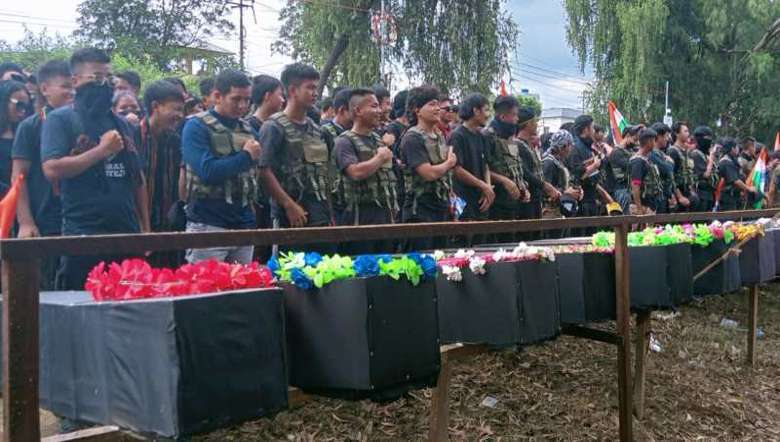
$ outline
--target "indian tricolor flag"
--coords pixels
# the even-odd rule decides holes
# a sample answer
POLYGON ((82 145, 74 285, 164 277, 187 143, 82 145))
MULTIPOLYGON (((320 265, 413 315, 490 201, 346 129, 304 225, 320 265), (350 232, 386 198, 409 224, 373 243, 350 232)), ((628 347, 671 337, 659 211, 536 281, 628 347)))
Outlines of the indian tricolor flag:
POLYGON ((629 123, 618 110, 613 102, 609 100, 608 108, 610 123, 611 130, 613 139, 616 144, 622 144, 622 134, 625 128, 629 126, 629 123))
MULTIPOLYGON (((755 187, 758 191, 762 196, 765 188, 767 173, 766 167, 768 158, 767 153, 767 149, 762 149, 750 175, 747 180, 747 185, 755 187)), ((755 203, 755 209, 761 209, 763 202, 763 197, 755 203)))

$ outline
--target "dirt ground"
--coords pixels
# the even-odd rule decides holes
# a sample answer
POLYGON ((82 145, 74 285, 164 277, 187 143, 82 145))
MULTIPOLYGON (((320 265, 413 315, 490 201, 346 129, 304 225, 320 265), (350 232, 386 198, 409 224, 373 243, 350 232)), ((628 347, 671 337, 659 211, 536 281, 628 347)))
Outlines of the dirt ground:
MULTIPOLYGON (((652 330, 661 347, 661 352, 651 352, 648 358, 646 417, 634 423, 635 439, 647 441, 688 440, 780 440, 780 284, 762 288, 759 323, 766 336, 758 341, 756 369, 749 369, 745 363, 747 292, 714 297, 681 308, 679 316, 655 315, 652 330), (723 317, 739 320, 739 329, 726 329, 719 325, 723 317)), ((451 440, 617 440, 617 376, 615 371, 616 349, 605 344, 564 336, 552 342, 515 352, 492 353, 456 363, 451 389, 450 436, 451 440), (498 401, 493 408, 481 404, 488 395, 498 401)), ((379 405, 367 401, 349 402, 318 398, 298 408, 236 427, 195 438, 201 441, 264 441, 423 440, 427 435, 431 390, 421 390, 390 404, 379 405)))
MULTIPOLYGON (((661 347, 661 352, 651 352, 648 358, 646 414, 642 421, 634 420, 635 439, 643 441, 694 440, 780 440, 780 283, 761 288, 759 324, 766 336, 758 341, 756 369, 751 369, 745 364, 747 292, 711 297, 681 308, 678 316, 670 317, 668 312, 654 315, 652 330, 661 347), (737 330, 719 326, 723 316, 740 321, 737 330)), ((616 440, 618 427, 616 349, 610 345, 565 336, 554 341, 522 350, 487 354, 455 363, 451 388, 450 423, 450 440, 616 440), (497 401, 494 407, 481 405, 488 396, 497 401)), ((302 406, 232 428, 192 438, 196 441, 302 441, 423 440, 427 437, 431 390, 420 390, 392 403, 379 405, 368 401, 353 402, 316 398, 302 406)), ((43 435, 56 433, 56 422, 50 414, 42 412, 43 435)))

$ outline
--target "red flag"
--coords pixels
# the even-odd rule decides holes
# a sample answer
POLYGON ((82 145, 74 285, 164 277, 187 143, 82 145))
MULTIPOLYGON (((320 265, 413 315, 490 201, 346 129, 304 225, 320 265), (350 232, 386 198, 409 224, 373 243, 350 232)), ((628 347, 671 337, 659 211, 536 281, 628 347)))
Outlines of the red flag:
POLYGON ((500 93, 501 96, 505 96, 509 95, 506 88, 506 84, 504 80, 501 80, 500 93))
POLYGON ((0 238, 9 238, 10 232, 14 224, 16 217, 16 213, 19 194, 19 189, 24 179, 24 175, 18 175, 9 190, 0 202, 0 238))

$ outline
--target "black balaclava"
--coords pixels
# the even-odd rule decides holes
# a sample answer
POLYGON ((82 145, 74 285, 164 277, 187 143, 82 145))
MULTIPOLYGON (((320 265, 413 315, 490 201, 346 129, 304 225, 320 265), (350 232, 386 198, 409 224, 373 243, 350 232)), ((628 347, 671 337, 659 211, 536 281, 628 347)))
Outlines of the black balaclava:
POLYGON ((700 151, 708 155, 712 144, 713 133, 710 127, 704 126, 700 126, 695 129, 693 134, 696 141, 697 147, 700 151))

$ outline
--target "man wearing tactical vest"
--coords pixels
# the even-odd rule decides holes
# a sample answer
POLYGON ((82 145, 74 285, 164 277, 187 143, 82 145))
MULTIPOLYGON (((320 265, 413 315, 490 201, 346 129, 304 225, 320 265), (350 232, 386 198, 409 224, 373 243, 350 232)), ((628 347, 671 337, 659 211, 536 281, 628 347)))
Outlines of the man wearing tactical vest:
POLYGON ((649 158, 651 153, 655 146, 657 134, 653 129, 642 129, 639 134, 639 151, 629 161, 630 178, 633 200, 629 210, 631 215, 646 215, 655 214, 658 205, 662 194, 660 174, 658 168, 649 158))
POLYGON ((755 187, 746 185, 738 163, 739 149, 737 142, 733 137, 726 137, 721 142, 724 155, 720 160, 718 166, 718 172, 723 185, 720 195, 719 207, 719 211, 728 211, 744 209, 745 201, 743 198, 743 193, 758 197, 760 194, 755 187))
POLYGON ((658 168, 661 178, 662 194, 659 198, 659 202, 657 206, 657 213, 667 213, 676 211, 678 206, 685 208, 690 207, 690 202, 677 188, 674 173, 674 161, 667 154, 667 150, 671 140, 671 129, 668 125, 659 122, 652 125, 651 127, 657 134, 655 149, 651 152, 650 159, 658 168))
MULTIPOLYGON (((260 142, 264 147, 260 160, 260 173, 264 188, 272 197, 272 215, 278 227, 318 227, 331 225, 333 221, 330 203, 331 190, 328 146, 322 137, 322 130, 311 118, 307 117, 307 111, 316 103, 319 74, 313 67, 298 62, 285 67, 281 76, 287 99, 285 110, 272 116, 262 126, 259 137, 260 142)), ((333 245, 321 245, 314 247, 324 252, 333 251, 333 245)))
MULTIPOLYGON (((219 73, 215 80, 215 107, 187 120, 182 133, 182 155, 187 168, 188 189, 187 220, 187 232, 199 232, 250 229, 256 228, 256 219, 252 203, 257 199, 257 162, 260 157, 261 147, 254 137, 250 125, 240 118, 248 113, 251 96, 251 82, 242 72, 226 70, 219 73)), ((227 262, 249 263, 252 259, 253 247, 247 246, 187 250, 187 260, 191 263, 209 259, 215 259, 227 262)))
POLYGON ((622 143, 615 145, 612 151, 608 156, 608 160, 612 169, 614 178, 614 198, 619 203, 624 214, 628 214, 630 205, 632 200, 629 179, 629 173, 628 162, 635 152, 640 126, 629 126, 623 129, 622 135, 623 139, 622 143))
POLYGON ((717 171, 717 149, 711 148, 713 139, 713 134, 711 129, 706 126, 699 126, 694 131, 694 138, 697 146, 689 152, 694 164, 693 173, 695 178, 698 198, 698 202, 693 206, 692 210, 698 212, 709 212, 713 210, 715 200, 714 195, 716 189, 719 181, 719 177, 717 171))
MULTIPOLYGON (((440 96, 439 90, 431 86, 421 86, 410 90, 407 101, 408 117, 412 126, 403 137, 400 148, 404 170, 405 195, 402 217, 404 223, 451 221, 450 206, 450 195, 452 188, 452 170, 457 164, 457 158, 452 148, 447 146, 443 135, 435 128, 440 121, 439 116, 441 112, 438 100, 440 96)), ((412 250, 423 250, 446 247, 444 238, 418 238, 410 241, 409 246, 412 250)))
MULTIPOLYGON (((399 210, 396 193, 396 180, 392 168, 393 154, 386 141, 394 141, 392 135, 387 134, 384 140, 375 133, 375 129, 379 126, 382 110, 374 92, 369 89, 352 89, 349 100, 349 108, 353 125, 352 129, 345 131, 336 139, 334 152, 336 165, 342 176, 338 192, 343 195, 344 209, 337 217, 337 225, 365 225, 390 224, 396 221, 399 210)), ((342 246, 343 253, 351 255, 373 253, 390 253, 392 242, 375 241, 347 243, 342 246)))
MULTIPOLYGON (((556 201, 550 198, 546 198, 544 207, 542 211, 542 218, 550 219, 576 216, 578 204, 582 197, 582 190, 579 186, 573 185, 570 173, 564 162, 570 153, 574 143, 572 135, 567 130, 559 130, 550 137, 550 147, 544 155, 542 160, 543 178, 561 193, 560 201, 556 201)), ((545 231, 544 237, 549 238, 559 238, 565 236, 566 230, 545 231)))
MULTIPOLYGON (((498 96, 493 104, 494 118, 482 132, 488 142, 485 155, 496 197, 491 208, 490 218, 496 220, 515 220, 520 219, 520 203, 530 201, 530 196, 523 174, 523 168, 519 153, 518 141, 515 137, 517 130, 517 121, 520 104, 514 96, 498 96)), ((510 242, 515 240, 515 234, 499 234, 495 239, 500 242, 510 242)))
POLYGON ((676 122, 672 128, 672 133, 674 137, 674 144, 667 149, 668 154, 674 163, 674 176, 676 188, 680 195, 690 201, 687 207, 681 204, 678 207, 678 211, 686 211, 698 205, 698 197, 696 191, 696 181, 693 172, 694 163, 690 153, 691 148, 689 144, 690 134, 687 124, 683 122, 676 122))
POLYGON ((352 121, 349 106, 350 97, 352 92, 350 88, 344 88, 335 93, 333 99, 333 106, 335 110, 335 114, 334 118, 322 124, 322 128, 327 137, 335 141, 336 138, 344 132, 352 127, 352 121))
MULTIPOLYGON (((556 203, 560 200, 561 192, 544 180, 540 154, 537 148, 533 146, 532 140, 537 134, 537 119, 534 109, 530 107, 520 107, 518 114, 518 131, 517 135, 519 150, 519 156, 523 169, 524 178, 527 183, 531 201, 520 203, 519 210, 520 219, 540 219, 542 214, 543 195, 546 194, 548 198, 556 203)), ((529 232, 520 236, 521 239, 538 239, 541 232, 529 232)))
POLYGON ((409 121, 406 112, 406 103, 408 91, 404 90, 397 93, 393 101, 391 116, 392 121, 385 127, 384 132, 392 134, 395 138, 395 141, 391 147, 394 155, 394 160, 393 169, 396 176, 398 201, 399 207, 403 207, 404 192, 403 175, 403 167, 401 163, 400 147, 400 143, 404 134, 409 127, 409 121))

